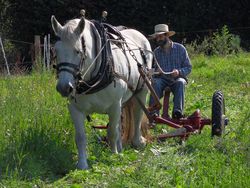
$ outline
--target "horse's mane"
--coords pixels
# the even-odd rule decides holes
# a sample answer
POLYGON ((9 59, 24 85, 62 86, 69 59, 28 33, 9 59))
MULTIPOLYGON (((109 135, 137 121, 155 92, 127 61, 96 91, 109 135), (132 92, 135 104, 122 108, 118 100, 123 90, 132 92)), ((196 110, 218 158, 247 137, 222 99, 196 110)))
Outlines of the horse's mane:
MULTIPOLYGON (((73 19, 68 21, 67 21, 65 25, 64 25, 62 30, 60 34, 61 39, 71 43, 71 44, 77 48, 78 47, 82 45, 77 43, 82 42, 79 40, 79 36, 76 35, 75 32, 74 32, 79 23, 80 19, 73 19)), ((85 18, 85 27, 89 27, 87 26, 89 25, 87 20, 85 18)), ((81 36, 83 34, 82 32, 81 36)))

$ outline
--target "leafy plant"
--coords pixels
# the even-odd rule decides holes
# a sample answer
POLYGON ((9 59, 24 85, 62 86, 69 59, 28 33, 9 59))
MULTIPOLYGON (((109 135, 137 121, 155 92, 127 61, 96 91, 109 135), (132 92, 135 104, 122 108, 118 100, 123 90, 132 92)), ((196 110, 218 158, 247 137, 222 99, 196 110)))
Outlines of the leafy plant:
POLYGON ((214 33, 212 38, 211 40, 212 54, 215 55, 226 55, 234 53, 238 53, 241 50, 240 45, 240 40, 239 36, 232 34, 230 34, 230 33, 227 26, 223 26, 223 28, 219 31, 214 33))
POLYGON ((221 55, 223 56, 231 54, 236 54, 242 51, 240 44, 241 41, 239 36, 230 33, 227 26, 223 26, 222 29, 212 34, 212 36, 207 36, 200 42, 196 41, 198 40, 193 41, 190 45, 187 45, 187 48, 190 54, 198 54, 202 53, 206 55, 221 55))

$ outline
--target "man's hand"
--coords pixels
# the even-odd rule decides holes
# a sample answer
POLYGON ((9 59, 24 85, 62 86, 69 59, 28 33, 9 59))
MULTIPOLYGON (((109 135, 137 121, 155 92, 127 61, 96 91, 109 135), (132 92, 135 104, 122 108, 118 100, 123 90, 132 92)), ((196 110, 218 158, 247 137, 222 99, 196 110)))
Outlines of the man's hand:
POLYGON ((171 75, 174 77, 178 77, 179 75, 179 71, 176 69, 173 70, 171 75))

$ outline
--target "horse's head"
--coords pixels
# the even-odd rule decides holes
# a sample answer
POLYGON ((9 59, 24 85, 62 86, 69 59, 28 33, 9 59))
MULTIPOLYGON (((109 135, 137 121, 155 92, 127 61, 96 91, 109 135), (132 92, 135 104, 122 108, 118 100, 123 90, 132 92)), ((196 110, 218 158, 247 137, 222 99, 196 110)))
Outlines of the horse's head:
POLYGON ((58 73, 58 80, 56 88, 59 93, 64 97, 68 97, 72 91, 75 86, 75 81, 78 73, 84 61, 86 53, 85 45, 83 41, 83 32, 85 25, 85 18, 71 20, 63 26, 58 22, 53 15, 51 18, 52 27, 55 33, 61 40, 55 43, 55 47, 57 58, 58 63, 56 66, 58 73))

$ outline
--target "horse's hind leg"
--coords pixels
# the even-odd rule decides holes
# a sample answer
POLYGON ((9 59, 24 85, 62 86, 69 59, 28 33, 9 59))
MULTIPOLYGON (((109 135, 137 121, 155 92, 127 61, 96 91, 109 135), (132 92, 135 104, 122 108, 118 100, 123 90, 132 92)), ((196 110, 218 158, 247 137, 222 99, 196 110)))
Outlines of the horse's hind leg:
POLYGON ((108 140, 110 144, 112 152, 115 153, 117 153, 121 151, 122 149, 120 130, 121 114, 121 104, 120 101, 117 105, 117 103, 113 105, 111 109, 112 109, 109 113, 109 118, 108 135, 108 140))
MULTIPOLYGON (((133 105, 134 107, 134 134, 133 138, 132 143, 133 146, 138 148, 143 147, 146 145, 146 139, 142 136, 141 131, 141 124, 143 113, 142 107, 140 105, 136 99, 134 98, 135 105, 133 105)), ((148 94, 144 91, 141 91, 141 92, 136 95, 138 95, 137 97, 143 102, 147 101, 146 100, 146 95, 148 94)))
POLYGON ((86 169, 88 168, 86 150, 86 137, 84 127, 84 121, 85 117, 83 113, 76 109, 74 105, 72 104, 71 103, 68 107, 75 127, 75 141, 77 146, 78 152, 78 161, 77 168, 82 169, 86 169))

